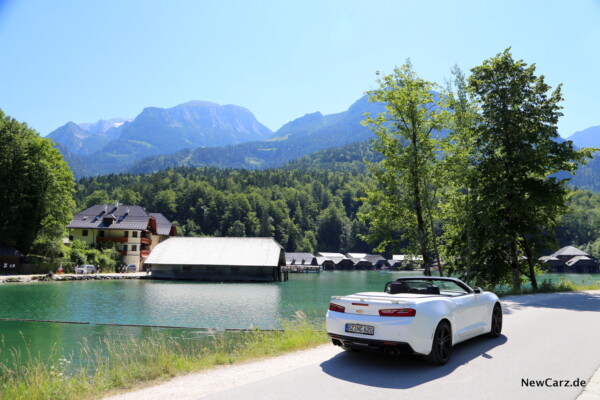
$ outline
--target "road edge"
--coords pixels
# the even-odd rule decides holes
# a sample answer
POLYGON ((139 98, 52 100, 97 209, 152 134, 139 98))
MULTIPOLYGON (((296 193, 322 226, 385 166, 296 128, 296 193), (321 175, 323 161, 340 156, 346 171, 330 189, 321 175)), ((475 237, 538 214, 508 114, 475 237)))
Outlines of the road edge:
POLYGON ((577 397, 577 400, 596 400, 600 398, 600 366, 591 377, 582 393, 577 397))

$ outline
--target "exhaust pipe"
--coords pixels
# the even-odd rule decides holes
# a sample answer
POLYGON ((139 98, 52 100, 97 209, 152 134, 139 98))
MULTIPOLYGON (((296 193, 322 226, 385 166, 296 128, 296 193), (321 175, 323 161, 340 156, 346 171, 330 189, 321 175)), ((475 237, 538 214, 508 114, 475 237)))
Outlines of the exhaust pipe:
POLYGON ((396 356, 401 353, 400 352, 399 350, 393 347, 385 347, 384 349, 384 353, 392 356, 396 356))
POLYGON ((341 346, 343 345, 341 341, 337 339, 332 339, 332 341, 333 345, 337 346, 341 346))

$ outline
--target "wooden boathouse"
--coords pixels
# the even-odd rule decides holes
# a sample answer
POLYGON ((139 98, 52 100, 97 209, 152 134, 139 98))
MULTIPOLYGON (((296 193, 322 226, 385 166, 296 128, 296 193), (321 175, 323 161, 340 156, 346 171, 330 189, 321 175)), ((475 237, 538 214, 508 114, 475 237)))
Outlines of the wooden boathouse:
POLYGON ((146 261, 145 265, 150 268, 152 278, 157 279, 213 281, 282 281, 282 269, 286 264, 284 248, 272 238, 207 237, 171 237, 155 247, 146 261))

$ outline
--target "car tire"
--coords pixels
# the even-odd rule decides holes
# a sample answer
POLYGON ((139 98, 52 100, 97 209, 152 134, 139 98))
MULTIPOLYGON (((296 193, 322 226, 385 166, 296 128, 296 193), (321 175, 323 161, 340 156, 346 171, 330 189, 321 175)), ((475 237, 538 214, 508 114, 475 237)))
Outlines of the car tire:
POLYGON ((424 356, 424 360, 428 363, 434 365, 443 365, 447 363, 452 352, 452 333, 451 328, 448 322, 443 321, 438 324, 434 334, 431 351, 429 355, 424 356))
POLYGON ((494 307, 492 312, 491 331, 486 335, 491 338, 496 338, 500 336, 502 331, 503 314, 500 304, 496 303, 494 307))

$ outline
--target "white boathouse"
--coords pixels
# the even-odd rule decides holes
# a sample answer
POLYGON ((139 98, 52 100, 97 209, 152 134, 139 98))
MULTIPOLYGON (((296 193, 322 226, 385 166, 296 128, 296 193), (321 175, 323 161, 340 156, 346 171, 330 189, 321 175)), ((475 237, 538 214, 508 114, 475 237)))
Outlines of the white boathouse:
POLYGON ((144 264, 151 269, 152 278, 157 279, 214 281, 279 281, 283 279, 281 269, 286 263, 284 248, 272 238, 207 237, 171 237, 155 247, 144 264))

